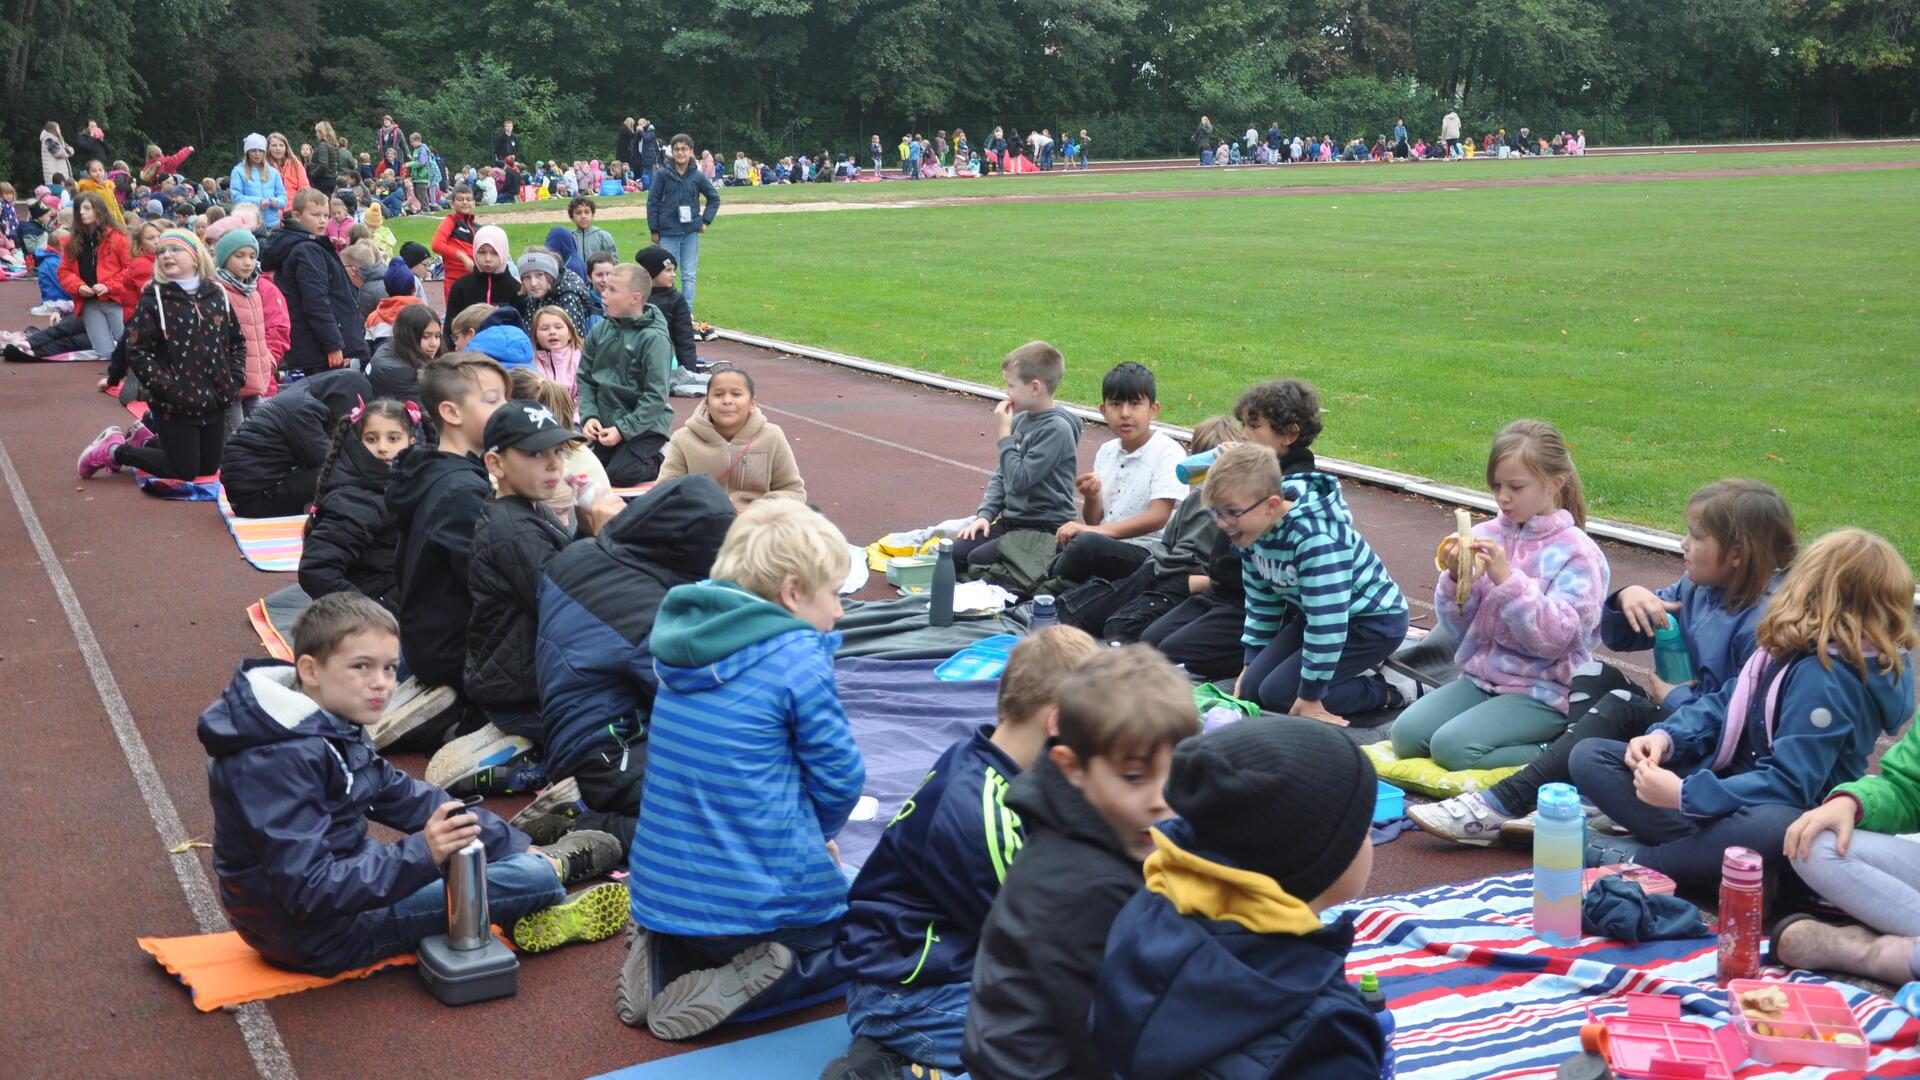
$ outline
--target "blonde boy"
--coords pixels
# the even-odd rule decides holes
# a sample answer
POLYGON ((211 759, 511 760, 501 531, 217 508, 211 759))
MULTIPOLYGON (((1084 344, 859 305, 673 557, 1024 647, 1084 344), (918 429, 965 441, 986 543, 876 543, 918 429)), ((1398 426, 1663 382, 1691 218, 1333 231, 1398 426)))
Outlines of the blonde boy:
POLYGON ((619 979, 616 1004, 621 1021, 672 1041, 699 1036, 750 1006, 756 1017, 792 1009, 839 985, 830 950, 846 907, 847 886, 832 841, 849 817, 864 785, 865 769, 837 695, 832 656, 840 638, 830 631, 842 612, 837 592, 850 567, 843 534, 817 512, 794 500, 764 500, 749 507, 732 525, 714 561, 711 580, 669 590, 649 636, 658 683, 645 750, 649 756, 630 861, 631 911, 638 930, 619 979))

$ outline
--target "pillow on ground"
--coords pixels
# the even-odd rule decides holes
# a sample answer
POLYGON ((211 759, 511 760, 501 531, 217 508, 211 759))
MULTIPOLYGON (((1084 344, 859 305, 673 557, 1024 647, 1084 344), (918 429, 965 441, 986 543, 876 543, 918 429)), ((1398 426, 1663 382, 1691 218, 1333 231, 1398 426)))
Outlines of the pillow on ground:
POLYGON ((1401 759, 1396 756, 1389 740, 1363 746, 1363 751, 1372 759, 1381 780, 1407 791, 1437 799, 1443 799, 1469 792, 1484 791, 1519 771, 1520 767, 1492 769, 1449 771, 1441 768, 1430 758, 1401 759))

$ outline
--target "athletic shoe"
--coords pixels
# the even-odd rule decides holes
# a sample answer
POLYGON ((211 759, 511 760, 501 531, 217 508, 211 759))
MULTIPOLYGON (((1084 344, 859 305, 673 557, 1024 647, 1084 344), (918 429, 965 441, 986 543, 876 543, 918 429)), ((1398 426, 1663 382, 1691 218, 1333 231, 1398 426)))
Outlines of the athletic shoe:
POLYGON ((1408 807, 1408 815, 1424 832, 1458 843, 1473 846, 1490 846, 1497 838, 1500 824, 1510 819, 1494 811, 1478 793, 1470 793, 1435 803, 1408 807))
POLYGON ((1596 810, 1590 814, 1588 821, 1589 831, 1606 835, 1623 837, 1632 835, 1630 831, 1617 823, 1607 815, 1596 810))
POLYGON ((146 445, 154 440, 156 433, 146 426, 143 421, 139 421, 127 432, 127 442, 131 445, 137 447, 146 445))
POLYGON ((559 860, 563 867, 563 883, 569 886, 603 876, 623 865, 628 852, 613 835, 601 831, 581 829, 569 832, 553 843, 538 846, 542 852, 559 860))
POLYGON ((526 738, 507 734, 494 724, 488 723, 474 731, 450 741, 431 756, 424 775, 425 783, 445 789, 485 769, 509 767, 525 761, 534 752, 533 744, 526 738))
POLYGON ((1621 864, 1638 866, 1638 858, 1647 846, 1629 838, 1609 837, 1605 839, 1590 839, 1585 846, 1583 865, 1588 868, 1621 864))
POLYGON ((1378 670, 1390 688, 1396 692, 1402 700, 1402 708, 1419 698, 1426 688, 1420 682, 1396 668, 1383 664, 1378 670))
POLYGON ((1500 824, 1499 829, 1499 837, 1502 843, 1516 848, 1531 849, 1535 833, 1536 813, 1530 813, 1520 817, 1511 819, 1500 824))
POLYGON ((56 314, 56 311, 49 302, 44 302, 29 309, 29 315, 36 317, 47 317, 56 314))
POLYGON ((650 931, 628 922, 628 952, 616 980, 615 1006, 618 1019, 626 1026, 638 1028, 647 1026, 649 1006, 653 996, 652 935, 650 931))
POLYGON ((523 828, 522 821, 550 815, 561 815, 571 818, 579 814, 581 795, 575 778, 569 777, 541 789, 535 799, 510 819, 509 824, 523 828))
POLYGON ((905 1078, 940 1080, 944 1075, 940 1070, 913 1062, 904 1055, 864 1035, 854 1040, 848 1051, 828 1065, 821 1075, 820 1080, 901 1080, 905 1078))
POLYGON ((510 935, 517 949, 528 954, 546 952, 572 942, 595 942, 607 939, 618 933, 628 918, 629 894, 623 883, 608 882, 574 893, 558 904, 520 918, 512 927, 510 935))
POLYGON ((760 942, 745 949, 721 967, 691 971, 672 982, 650 1001, 646 1023, 652 1035, 673 1042, 696 1037, 716 1028, 751 1004, 754 999, 780 981, 794 967, 794 955, 786 945, 774 942, 760 942))
POLYGON ((491 766, 480 769, 468 776, 445 785, 444 789, 449 795, 463 799, 474 796, 491 797, 533 793, 546 785, 546 774, 542 765, 536 763, 528 765, 491 766))
POLYGON ((114 459, 114 450, 126 441, 126 437, 117 426, 109 426, 97 435, 80 454, 77 460, 77 470, 80 480, 87 480, 103 470, 118 472, 121 467, 114 459))
POLYGON ((368 731, 376 749, 384 749, 415 730, 435 719, 456 703, 457 693, 452 687, 428 687, 411 677, 399 686, 380 719, 368 731))

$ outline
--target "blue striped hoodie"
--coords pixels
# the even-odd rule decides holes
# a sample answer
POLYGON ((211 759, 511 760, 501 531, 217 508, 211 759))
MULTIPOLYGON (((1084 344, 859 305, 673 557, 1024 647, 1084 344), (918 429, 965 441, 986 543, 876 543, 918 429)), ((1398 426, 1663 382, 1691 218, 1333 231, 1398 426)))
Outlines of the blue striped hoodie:
POLYGON ((844 826, 864 786, 865 768, 839 699, 831 661, 840 635, 822 633, 780 607, 728 581, 710 581, 673 588, 663 601, 650 638, 660 688, 653 704, 645 782, 629 864, 632 917, 648 930, 681 936, 748 935, 828 923, 846 912, 847 881, 824 846, 844 826))
POLYGON ((1352 516, 1337 479, 1320 471, 1286 475, 1281 487, 1292 508, 1250 547, 1240 551, 1247 606, 1242 640, 1251 652, 1266 647, 1295 609, 1305 617, 1299 699, 1321 701, 1344 649, 1350 617, 1404 613, 1408 603, 1375 553, 1352 526, 1352 516))

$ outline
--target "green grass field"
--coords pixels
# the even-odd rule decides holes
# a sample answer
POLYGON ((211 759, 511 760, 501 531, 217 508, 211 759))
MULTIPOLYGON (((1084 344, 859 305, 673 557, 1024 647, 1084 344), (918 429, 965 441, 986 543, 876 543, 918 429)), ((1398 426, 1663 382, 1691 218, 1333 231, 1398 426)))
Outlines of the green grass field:
MULTIPOLYGON (((1913 298, 1920 287, 1920 169, 1887 172, 1658 183, 1257 198, 967 206, 737 217, 710 231, 702 249, 699 313, 716 324, 991 383, 1003 352, 1035 336, 1053 341, 1070 361, 1063 398, 1094 403, 1102 371, 1120 360, 1141 360, 1159 373, 1165 420, 1186 423, 1229 408, 1240 389, 1261 379, 1295 374, 1320 386, 1327 409, 1324 453, 1478 487, 1488 440, 1508 419, 1531 415, 1558 423, 1574 445, 1594 513, 1677 530, 1689 492, 1728 474, 1761 477, 1787 493, 1808 536, 1847 523, 1882 531, 1920 564, 1920 383, 1913 359, 1920 320, 1913 298)), ((643 239, 638 222, 610 223, 624 253, 643 239)), ((536 241, 546 226, 511 226, 515 245, 536 241)), ((1787 154, 1699 159, 1778 164, 1787 154)))
MULTIPOLYGON (((1674 170, 1705 171, 1860 162, 1920 160, 1920 147, 1876 147, 1870 148, 1742 153, 1668 153, 1624 156, 1466 161, 1447 164, 1426 163, 1402 165, 1355 164, 1273 167, 1199 168, 1143 172, 1088 172, 946 181, 792 185, 722 189, 723 202, 782 204, 820 202, 878 203, 954 197, 1001 197, 1016 195, 1179 190, 1235 190, 1251 188, 1421 183, 1545 176, 1586 176, 1674 170)), ((598 206, 644 205, 644 195, 597 198, 598 206)), ((479 215, 528 211, 529 204, 520 203, 478 208, 479 215)), ((562 200, 533 206, 562 220, 566 203, 562 200)))

